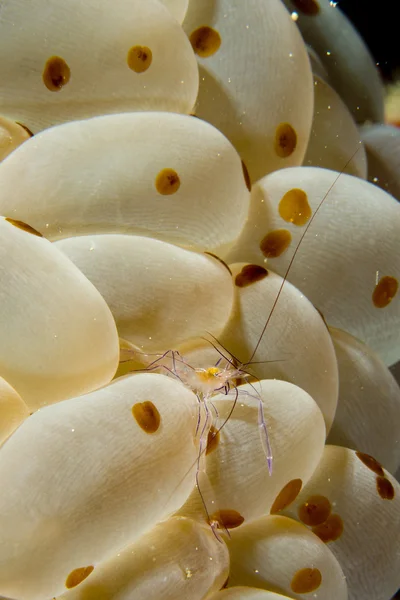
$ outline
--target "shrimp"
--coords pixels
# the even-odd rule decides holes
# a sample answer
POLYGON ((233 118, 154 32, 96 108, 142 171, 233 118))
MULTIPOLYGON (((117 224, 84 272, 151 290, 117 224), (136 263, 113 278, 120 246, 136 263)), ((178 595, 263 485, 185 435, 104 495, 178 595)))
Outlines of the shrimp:
MULTIPOLYGON (((209 523, 216 537, 220 540, 218 529, 223 528, 229 534, 223 522, 218 519, 218 511, 211 516, 201 489, 200 477, 203 476, 203 485, 209 485, 205 468, 202 464, 202 459, 206 454, 214 439, 223 429, 231 417, 237 404, 240 394, 250 395, 258 401, 258 428, 261 444, 268 468, 269 476, 273 473, 273 450, 270 442, 262 398, 253 383, 256 379, 251 371, 255 356, 266 333, 281 296, 296 257, 303 241, 323 205, 340 177, 357 152, 358 148, 346 164, 342 172, 339 172, 310 218, 294 250, 271 308, 256 343, 253 348, 247 361, 241 362, 210 333, 204 339, 220 356, 215 364, 202 368, 192 366, 179 351, 170 349, 161 354, 142 354, 143 369, 136 369, 136 371, 155 372, 163 373, 178 380, 195 394, 199 407, 196 433, 199 437, 199 450, 196 463, 195 482, 209 523), (214 418, 219 419, 218 411, 213 403, 213 398, 221 394, 233 399, 231 407, 222 423, 216 428, 212 426, 214 418), (250 382, 252 393, 240 389, 240 383, 250 382)), ((130 350, 121 352, 122 362, 130 359, 130 350)), ((277 362, 275 361, 257 361, 261 362, 277 362)))

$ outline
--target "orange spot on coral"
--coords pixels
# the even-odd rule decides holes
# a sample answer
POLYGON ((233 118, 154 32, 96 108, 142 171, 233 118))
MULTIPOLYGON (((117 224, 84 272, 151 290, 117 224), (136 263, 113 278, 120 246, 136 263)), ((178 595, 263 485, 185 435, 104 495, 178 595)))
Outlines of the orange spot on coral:
POLYGON ((334 541, 338 539, 342 535, 344 526, 343 527, 343 522, 340 516, 336 514, 333 514, 328 517, 326 521, 312 528, 313 533, 319 537, 322 541, 326 543, 334 541))
POLYGON ((321 573, 319 569, 313 568, 305 568, 298 571, 294 576, 291 582, 291 588, 294 593, 301 594, 305 594, 310 593, 314 591, 320 587, 322 581, 322 577, 321 573))
POLYGON ((277 513, 283 510, 293 502, 296 498, 300 492, 302 487, 302 479, 293 479, 286 484, 279 493, 276 498, 271 508, 270 513, 273 514, 277 513))
POLYGON ((313 495, 299 507, 298 514, 301 521, 308 526, 316 526, 326 521, 331 512, 331 503, 327 497, 319 495, 313 495))
POLYGON ((210 516, 210 523, 217 523, 221 527, 228 529, 233 529, 239 527, 244 521, 244 517, 234 510, 230 509, 221 509, 210 516))
POLYGON ((232 272, 230 268, 221 258, 214 254, 210 252, 206 251, 204 253, 210 256, 211 256, 217 260, 227 269, 230 274, 231 276, 232 274, 232 272))
POLYGON ((42 75, 43 82, 49 91, 56 92, 60 91, 69 81, 71 74, 69 66, 64 59, 58 56, 51 56, 46 63, 42 75))
POLYGON ((297 226, 304 226, 310 218, 312 214, 311 208, 308 202, 307 194, 301 189, 294 188, 285 193, 280 201, 278 209, 280 215, 282 219, 297 226))
POLYGON ((358 452, 359 451, 355 452, 355 453, 357 457, 365 466, 371 470, 376 474, 383 477, 384 475, 384 471, 381 464, 374 458, 366 453, 358 452))
POLYGON ((235 285, 238 287, 246 287, 263 279, 268 275, 268 271, 264 268, 257 265, 250 264, 243 267, 240 273, 236 276, 235 281, 235 285))
POLYGON ((88 567, 83 567, 73 570, 68 576, 65 583, 66 588, 69 589, 73 588, 77 586, 88 577, 93 572, 94 568, 93 566, 86 566, 88 567))
POLYGON ((127 63, 130 69, 139 74, 144 72, 148 70, 151 65, 152 61, 152 52, 150 48, 143 46, 136 45, 130 48, 127 55, 127 63))
POLYGON ((389 276, 384 276, 378 283, 375 288, 372 295, 372 299, 373 303, 376 308, 384 308, 388 306, 393 299, 397 293, 398 289, 398 282, 396 278, 389 276))
POLYGON ((132 409, 132 413, 136 421, 141 428, 143 430, 147 433, 151 434, 156 432, 160 425, 161 419, 160 414, 158 410, 154 404, 150 401, 146 401, 142 403, 137 403, 133 405, 132 409))
POLYGON ((190 42, 195 53, 202 58, 207 58, 215 54, 221 46, 221 38, 219 33, 214 29, 208 26, 202 26, 192 32, 189 38, 190 42))
POLYGON ((297 135, 295 130, 290 124, 286 123, 281 123, 276 130, 275 137, 275 141, 274 145, 276 154, 281 158, 287 158, 293 153, 296 148, 297 144, 297 135))
POLYGON ((278 229, 270 232, 264 237, 260 243, 260 249, 264 256, 268 258, 274 258, 278 257, 284 253, 290 245, 292 238, 291 234, 288 230, 282 229, 278 229))
POLYGON ((250 193, 252 188, 250 176, 247 168, 243 160, 240 162, 242 163, 242 167, 245 183, 247 188, 250 193))
POLYGON ((180 179, 176 171, 170 168, 166 168, 159 172, 156 178, 155 183, 156 190, 162 195, 171 195, 177 192, 180 186, 180 179))
POLYGON ((376 480, 377 490, 381 498, 387 500, 393 500, 395 495, 394 487, 390 481, 386 477, 382 477, 378 476, 376 480))
POLYGON ((218 430, 213 426, 211 426, 210 430, 209 430, 206 449, 206 455, 207 455, 213 452, 217 447, 219 443, 220 439, 220 434, 218 430))
POLYGON ((32 227, 22 221, 6 217, 5 220, 14 226, 26 232, 30 233, 39 237, 43 237, 42 234, 32 227))

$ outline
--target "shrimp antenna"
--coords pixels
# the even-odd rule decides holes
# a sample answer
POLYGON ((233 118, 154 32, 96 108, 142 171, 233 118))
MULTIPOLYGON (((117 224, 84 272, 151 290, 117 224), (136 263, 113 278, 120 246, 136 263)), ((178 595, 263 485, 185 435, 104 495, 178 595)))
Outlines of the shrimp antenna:
POLYGON ((218 339, 209 332, 205 332, 224 350, 226 354, 223 353, 215 344, 205 337, 200 338, 207 342, 230 364, 235 367, 237 367, 236 366, 233 361, 236 361, 237 364, 241 364, 241 360, 240 362, 228 349, 224 347, 218 339), (228 358, 229 355, 232 358, 228 358))
POLYGON ((347 167, 360 149, 358 148, 351 156, 346 163, 342 171, 338 173, 328 190, 318 205, 301 236, 299 241, 290 260, 283 279, 267 319, 257 343, 249 359, 249 363, 252 361, 259 347, 266 330, 272 317, 273 313, 281 295, 284 286, 295 259, 303 240, 308 232, 309 229, 326 199, 347 167))

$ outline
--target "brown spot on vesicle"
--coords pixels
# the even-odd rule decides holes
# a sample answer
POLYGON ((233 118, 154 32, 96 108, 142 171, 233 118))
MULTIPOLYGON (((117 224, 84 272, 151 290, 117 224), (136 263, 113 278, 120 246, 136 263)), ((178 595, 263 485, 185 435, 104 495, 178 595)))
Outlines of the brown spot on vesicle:
POLYGON ((355 452, 355 453, 358 459, 367 467, 376 474, 383 477, 384 476, 384 472, 382 466, 376 459, 369 455, 365 453, 359 452, 355 452))
POLYGON ((375 288, 372 295, 372 299, 373 303, 376 308, 384 308, 388 306, 397 293, 398 289, 398 282, 396 278, 389 276, 384 276, 378 283, 375 288))
POLYGON ((16 122, 16 124, 23 128, 28 134, 31 137, 35 136, 34 135, 32 131, 25 125, 19 122, 16 122))
POLYGON ((315 16, 319 14, 320 8, 318 3, 314 0, 292 0, 293 5, 295 6, 298 11, 308 16, 315 16))
POLYGON ((46 63, 42 75, 43 82, 49 91, 58 92, 69 82, 71 74, 70 68, 64 59, 58 56, 51 56, 46 63))
POLYGON ((327 497, 319 495, 313 495, 299 507, 298 514, 301 521, 308 526, 316 526, 324 523, 331 513, 331 503, 327 497))
POLYGON ((39 237, 43 237, 42 234, 35 229, 29 225, 22 221, 6 217, 5 220, 14 226, 26 232, 30 233, 39 237))
POLYGON ((250 176, 247 168, 246 165, 242 159, 241 164, 242 162, 242 167, 245 183, 247 188, 250 193, 252 188, 250 176))
POLYGON ((158 173, 155 182, 156 191, 162 195, 171 195, 177 192, 180 186, 180 179, 176 171, 170 168, 166 168, 158 173))
POLYGON ((305 568, 298 571, 294 576, 291 582, 291 588, 294 593, 301 594, 305 594, 310 593, 314 591, 320 587, 322 581, 322 577, 321 573, 319 569, 313 568, 305 568))
POLYGON ((211 426, 211 427, 208 434, 206 450, 206 455, 208 455, 214 451, 217 447, 219 444, 220 438, 220 434, 218 430, 213 426, 211 426))
POLYGON ((274 146, 276 154, 281 158, 286 158, 290 156, 295 150, 297 145, 297 135, 295 130, 290 124, 286 123, 281 123, 276 129, 274 146))
POLYGON ((341 517, 337 514, 331 514, 324 523, 322 523, 312 528, 312 532, 320 538, 324 543, 328 543, 336 540, 342 535, 344 526, 341 517))
POLYGON ((295 188, 285 193, 279 203, 278 210, 282 219, 297 226, 302 226, 306 224, 310 218, 312 214, 311 208, 308 202, 307 195, 303 190, 295 188))
POLYGON ((250 264, 243 267, 240 273, 236 276, 235 281, 235 285, 238 287, 246 287, 263 279, 268 275, 268 271, 264 268, 260 266, 252 264, 250 264))
POLYGON ((276 498, 270 510, 270 514, 275 514, 283 510, 289 506, 296 498, 300 492, 302 487, 302 479, 293 479, 286 484, 279 493, 276 498))
POLYGON ((135 72, 140 74, 148 70, 151 65, 152 61, 152 52, 149 47, 137 45, 130 48, 127 55, 127 63, 129 68, 135 72))
POLYGON ((132 406, 132 413, 136 421, 141 428, 147 433, 151 434, 155 433, 158 429, 160 425, 161 419, 159 412, 155 405, 150 401, 146 401, 142 403, 137 403, 132 406))
POLYGON ((211 252, 205 251, 204 253, 214 258, 220 262, 228 271, 230 274, 231 276, 232 274, 232 272, 229 266, 219 257, 211 252))
POLYGON ((223 590, 221 589, 226 589, 228 586, 229 581, 229 577, 228 577, 223 585, 220 589, 223 590))
POLYGON ((73 570, 68 576, 65 583, 65 586, 68 590, 77 586, 83 581, 93 572, 94 568, 93 566, 86 566, 88 567, 83 567, 73 570))
POLYGON ((210 516, 210 523, 218 523, 220 527, 227 529, 233 529, 239 527, 244 521, 244 517, 234 510, 230 509, 222 509, 217 511, 210 516))
POLYGON ((387 500, 393 500, 395 495, 394 487, 390 481, 386 477, 382 477, 378 476, 376 480, 377 490, 381 498, 387 500))
POLYGON ((221 46, 221 38, 219 33, 214 29, 208 26, 202 26, 192 32, 189 38, 190 42, 195 53, 202 58, 207 58, 215 54, 221 46))
POLYGON ((283 254, 286 251, 290 244, 292 239, 291 233, 287 230, 283 229, 279 229, 270 232, 264 237, 260 243, 260 249, 264 256, 268 258, 276 258, 283 254))
POLYGON ((314 307, 317 311, 321 317, 325 325, 329 332, 329 327, 326 320, 324 315, 320 309, 314 305, 314 307))

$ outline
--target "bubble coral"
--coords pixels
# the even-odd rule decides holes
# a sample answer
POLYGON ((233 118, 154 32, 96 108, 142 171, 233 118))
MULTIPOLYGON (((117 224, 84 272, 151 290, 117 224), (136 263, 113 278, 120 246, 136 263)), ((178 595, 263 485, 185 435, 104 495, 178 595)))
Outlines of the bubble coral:
MULTIPOLYGON (((0 7, 0 215, 0 482, 0 595, 15 600, 126 600, 186 598, 190 600, 282 600, 312 597, 336 600, 389 600, 399 586, 400 486, 390 474, 399 468, 400 390, 386 367, 398 359, 400 206, 390 194, 367 182, 364 150, 353 119, 381 119, 381 87, 366 50, 343 16, 325 0, 287 0, 288 12, 280 0, 158 0, 79 3, 74 0, 29 3, 5 0, 0 7), (308 54, 293 12, 322 76, 315 87, 308 54), (356 51, 349 67, 344 60, 340 38, 356 51), (334 68, 327 54, 334 51, 338 59, 334 68)), ((382 143, 367 130, 361 134, 371 148, 382 143)))

